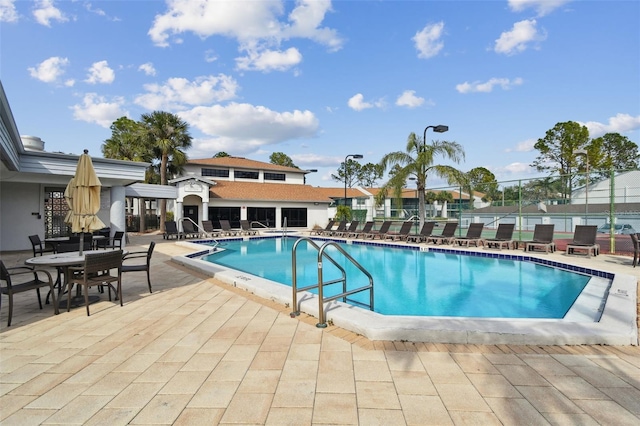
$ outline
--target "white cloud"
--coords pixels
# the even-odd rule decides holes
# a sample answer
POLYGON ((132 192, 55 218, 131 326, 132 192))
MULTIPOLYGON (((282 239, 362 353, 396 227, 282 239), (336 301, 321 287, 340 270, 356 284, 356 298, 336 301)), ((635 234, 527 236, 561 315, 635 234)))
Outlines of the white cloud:
POLYGON ((508 55, 522 52, 527 49, 530 43, 533 42, 543 41, 547 35, 539 33, 536 27, 537 23, 535 19, 516 22, 511 30, 507 32, 503 32, 497 40, 496 40, 494 49, 496 53, 502 53, 508 55))
POLYGON ((283 142, 292 139, 312 137, 316 134, 319 124, 317 119, 312 112, 295 110, 291 112, 277 112, 262 106, 257 106, 246 104, 232 103, 226 106, 216 105, 207 107, 199 106, 187 111, 178 114, 191 125, 213 138, 194 141, 194 147, 197 151, 211 153, 223 151, 235 154, 241 154, 254 152, 264 146, 283 142))
POLYGON ((344 157, 340 158, 341 157, 329 156, 309 153, 307 154, 292 154, 291 157, 295 164, 302 168, 309 166, 313 166, 314 168, 321 167, 334 167, 344 161, 344 157))
POLYGON ((521 12, 529 8, 535 9, 539 17, 546 15, 556 9, 567 3, 572 0, 508 0, 508 3, 511 10, 515 12, 521 12))
POLYGON ((128 116, 128 113, 121 108, 124 104, 124 99, 120 97, 115 97, 109 103, 105 98, 94 93, 86 93, 81 104, 77 104, 71 107, 73 113, 74 119, 91 123, 95 123, 105 128, 109 128, 113 121, 123 116, 128 116))
POLYGON ((509 148, 505 149, 505 152, 529 152, 534 150, 534 146, 537 141, 536 139, 528 139, 526 140, 521 142, 517 144, 515 148, 509 148))
POLYGON ((144 89, 149 93, 137 96, 134 102, 150 110, 173 109, 183 109, 187 106, 200 105, 229 100, 235 98, 238 87, 236 80, 229 76, 222 74, 215 76, 202 76, 198 77, 193 81, 183 78, 170 78, 163 85, 155 84, 150 84, 144 85, 144 89))
POLYGON ((358 93, 352 97, 348 100, 348 106, 353 109, 357 111, 361 111, 365 109, 371 108, 374 106, 370 103, 364 102, 364 97, 362 94, 358 93))
POLYGON ((213 50, 207 50, 205 53, 205 62, 209 63, 214 62, 218 59, 218 58, 213 50))
POLYGON ((19 16, 16 10, 15 5, 13 0, 0 0, 0 22, 18 22, 19 16))
POLYGON ((28 70, 30 73, 31 77, 47 83, 55 83, 65 72, 64 68, 69 64, 68 58, 54 57, 50 57, 39 64, 35 67, 29 67, 28 70))
POLYGON ((348 101, 348 106, 354 110, 359 111, 375 107, 379 108, 383 108, 385 105, 384 99, 380 99, 374 102, 365 102, 364 97, 360 92, 352 97, 348 101))
POLYGON ((155 76, 156 74, 156 70, 151 62, 147 62, 139 66, 137 70, 142 71, 148 76, 155 76))
POLYGON ((406 90, 397 98, 396 103, 397 106, 405 106, 410 108, 414 108, 420 106, 426 102, 424 98, 416 96, 414 90, 406 90))
POLYGON ((191 32, 204 39, 214 35, 218 35, 236 39, 239 44, 239 50, 247 54, 237 60, 240 68, 247 70, 284 70, 301 61, 301 55, 297 48, 290 48, 284 51, 279 48, 283 41, 302 38, 311 40, 326 46, 331 51, 339 50, 344 43, 335 30, 321 26, 326 14, 331 11, 331 0, 298 0, 289 15, 284 18, 285 6, 293 3, 280 0, 252 2, 217 0, 212 1, 200 0, 177 0, 168 2, 168 9, 164 14, 156 15, 154 22, 148 33, 155 45, 166 47, 171 42, 181 42, 178 36, 184 33, 191 32))
POLYGON ((427 25, 412 38, 418 51, 418 57, 428 59, 438 54, 444 46, 444 44, 441 40, 444 30, 444 22, 440 22, 427 25))
POLYGON ((504 90, 508 90, 523 83, 523 78, 516 78, 512 80, 505 78, 492 78, 485 82, 479 82, 477 81, 472 83, 466 82, 456 85, 456 90, 460 93, 467 94, 465 93, 480 92, 487 93, 492 92, 495 86, 499 86, 504 90))
POLYGON ((589 136, 592 138, 596 138, 602 136, 607 133, 619 133, 621 134, 636 130, 640 128, 640 116, 636 116, 634 117, 628 114, 619 113, 615 116, 610 118, 607 124, 592 121, 584 123, 578 122, 588 128, 589 132, 589 136))
POLYGON ((273 70, 284 71, 299 64, 302 60, 302 56, 297 48, 290 48, 285 51, 267 50, 263 50, 259 52, 248 52, 248 56, 236 58, 237 67, 241 70, 254 70, 268 72, 273 70))
POLYGON ((115 72, 108 66, 108 62, 106 60, 93 63, 88 73, 87 77, 84 81, 90 84, 109 84, 113 82, 115 78, 115 72))
POLYGON ((535 168, 531 167, 528 163, 515 162, 501 167, 489 168, 497 177, 506 177, 516 175, 530 175, 536 172, 535 168))
POLYGON ((33 10, 33 15, 38 23, 45 26, 50 27, 51 25, 51 21, 65 22, 69 20, 59 9, 54 6, 53 0, 41 0, 37 2, 33 10))

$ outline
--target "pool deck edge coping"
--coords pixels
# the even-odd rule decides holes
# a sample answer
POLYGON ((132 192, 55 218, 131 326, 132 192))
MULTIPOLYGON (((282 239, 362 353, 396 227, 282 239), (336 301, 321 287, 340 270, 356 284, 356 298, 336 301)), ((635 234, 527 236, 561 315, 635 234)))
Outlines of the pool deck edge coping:
MULTIPOLYGON (((632 275, 602 271, 613 276, 605 305, 598 322, 574 321, 571 317, 558 320, 550 319, 520 319, 445 317, 423 317, 383 315, 336 301, 324 303, 326 320, 334 325, 375 340, 470 344, 573 345, 580 344, 638 345, 638 332, 636 319, 637 295, 637 279, 632 275)), ((175 243, 195 251, 186 256, 173 256, 172 261, 211 276, 225 283, 248 291, 262 298, 290 306, 292 298, 291 289, 281 284, 253 275, 200 260, 199 256, 210 253, 212 248, 201 245, 201 241, 175 243)), ((318 317, 319 303, 316 294, 301 291, 298 296, 300 311, 318 317)), ((589 312, 578 313, 577 318, 594 315, 588 307, 589 312)), ((466 250, 454 249, 461 254, 469 254, 466 250)), ((536 254, 524 256, 538 259, 536 254)))

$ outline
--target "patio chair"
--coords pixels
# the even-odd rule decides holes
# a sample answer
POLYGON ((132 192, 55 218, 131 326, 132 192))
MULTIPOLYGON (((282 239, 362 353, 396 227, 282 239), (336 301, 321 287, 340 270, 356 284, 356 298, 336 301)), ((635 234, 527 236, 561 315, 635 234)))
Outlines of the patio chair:
POLYGON ((229 236, 234 236, 238 235, 240 230, 232 228, 229 220, 224 220, 223 219, 219 220, 223 234, 229 236))
POLYGON ((148 250, 144 251, 136 251, 130 252, 124 255, 122 259, 122 273, 133 272, 146 272, 147 276, 147 280, 149 291, 152 294, 152 288, 150 280, 150 273, 151 259, 155 246, 155 242, 152 241, 149 246, 148 250), (129 261, 133 259, 141 259, 143 258, 147 260, 141 263, 137 263, 131 264, 129 261))
POLYGON ((360 222, 357 220, 352 220, 349 225, 346 229, 342 231, 336 232, 336 236, 341 237, 346 237, 351 233, 356 231, 360 222))
POLYGON ((179 239, 181 238, 180 232, 178 231, 177 224, 175 221, 166 221, 165 224, 165 230, 163 234, 163 239, 170 239, 174 238, 179 239))
POLYGON ((114 249, 121 249, 124 236, 125 236, 125 232, 121 231, 115 231, 114 236, 109 238, 96 240, 96 248, 100 248, 105 249, 109 248, 114 249))
POLYGON ((483 231, 484 223, 471 223, 468 228, 466 236, 462 237, 458 237, 453 240, 453 245, 457 244, 461 246, 465 245, 467 248, 472 244, 477 247, 481 244, 482 240, 481 236, 483 231))
POLYGON ((598 256, 600 247, 596 242, 597 232, 597 225, 577 225, 575 229, 573 241, 566 246, 566 255, 575 254, 576 250, 586 251, 585 252, 586 257, 590 257, 592 252, 594 256, 598 256))
POLYGON ((113 289, 116 296, 120 301, 120 305, 123 307, 121 278, 122 272, 122 262, 123 254, 122 250, 115 250, 86 254, 85 257, 84 266, 72 266, 68 268, 70 272, 70 278, 67 289, 68 294, 67 311, 69 312, 71 306, 72 292, 73 285, 82 286, 87 314, 90 315, 88 289, 93 286, 108 286, 109 301, 111 298, 111 290, 113 289), (116 273, 112 275, 111 271, 115 269, 116 273), (117 282, 117 288, 111 283, 117 282))
POLYGON ((384 221, 381 226, 379 230, 372 230, 370 231, 366 234, 364 234, 364 239, 370 239, 374 240, 378 238, 382 239, 384 235, 388 232, 392 224, 392 221, 384 221))
POLYGON ((43 309, 41 300, 40 287, 48 287, 51 295, 55 314, 59 313, 58 305, 55 295, 53 281, 50 273, 45 270, 36 269, 26 266, 13 267, 7 268, 4 264, 0 259, 0 280, 5 282, 5 285, 0 286, 0 308, 3 294, 9 296, 8 328, 11 324, 13 309, 14 294, 35 290, 37 294, 39 306, 41 310, 43 309), (22 280, 15 284, 12 279, 18 276, 24 276, 31 275, 32 279, 22 280), (44 274, 44 277, 39 276, 39 274, 44 274))
POLYGON ((632 241, 632 242, 634 254, 632 266, 635 268, 638 262, 639 255, 640 251, 640 243, 639 238, 637 233, 633 233, 629 235, 632 241))
POLYGON ((31 235, 28 237, 31 243, 33 251, 33 258, 39 255, 41 256, 45 254, 51 254, 55 253, 55 246, 46 242, 43 244, 38 235, 31 235))
POLYGON ((455 232, 457 228, 458 224, 457 222, 447 222, 441 234, 437 235, 432 235, 427 238, 427 243, 432 242, 435 244, 451 244, 455 238, 455 232))
POLYGON ((432 222, 425 222, 422 227, 419 234, 409 234, 407 237, 407 242, 412 242, 419 243, 426 240, 432 233, 435 226, 436 222, 430 221, 432 222))
POLYGON ((241 230, 242 234, 247 235, 257 235, 258 231, 252 228, 251 223, 247 220, 240 220, 241 230))
POLYGON ((185 239, 194 238, 199 238, 200 236, 200 231, 196 229, 195 225, 188 219, 183 219, 182 222, 182 226, 183 230, 181 234, 181 236, 185 238, 185 239))
POLYGON ((204 220, 206 221, 202 221, 202 226, 207 237, 212 237, 212 238, 221 236, 222 233, 220 229, 215 229, 211 220, 204 220))
POLYGON ((515 224, 511 223, 503 223, 499 224, 494 238, 487 238, 483 240, 483 244, 486 248, 490 248, 494 247, 501 250, 504 245, 509 249, 515 248, 515 243, 512 237, 515 228, 515 224))
POLYGON ((310 235, 323 235, 324 232, 328 232, 332 230, 332 229, 335 224, 335 220, 330 220, 326 226, 325 228, 313 229, 310 233, 310 235))
POLYGON ((323 233, 323 235, 332 236, 336 236, 340 233, 345 231, 347 227, 347 220, 343 220, 339 222, 338 227, 334 230, 332 230, 327 233, 323 233))
POLYGON ((391 239, 389 240, 395 241, 399 240, 401 241, 406 239, 411 231, 411 229, 414 224, 412 221, 404 221, 399 231, 390 231, 385 234, 384 240, 391 239))
POLYGON ((554 224, 536 224, 534 230, 534 234, 532 240, 528 241, 525 241, 524 251, 527 252, 535 250, 537 248, 545 249, 545 253, 551 253, 555 252, 556 248, 556 244, 553 240, 554 224))
POLYGON ((362 229, 351 232, 346 236, 349 238, 358 238, 362 235, 364 235, 368 233, 372 230, 374 225, 374 221, 366 221, 362 229))

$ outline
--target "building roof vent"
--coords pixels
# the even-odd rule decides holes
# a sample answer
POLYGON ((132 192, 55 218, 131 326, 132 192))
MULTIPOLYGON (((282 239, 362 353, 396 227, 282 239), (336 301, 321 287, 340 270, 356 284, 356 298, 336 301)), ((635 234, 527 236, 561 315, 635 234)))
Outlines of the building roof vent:
POLYGON ((26 135, 21 135, 21 139, 23 144, 24 149, 27 151, 40 151, 40 152, 44 151, 44 142, 39 137, 26 135))

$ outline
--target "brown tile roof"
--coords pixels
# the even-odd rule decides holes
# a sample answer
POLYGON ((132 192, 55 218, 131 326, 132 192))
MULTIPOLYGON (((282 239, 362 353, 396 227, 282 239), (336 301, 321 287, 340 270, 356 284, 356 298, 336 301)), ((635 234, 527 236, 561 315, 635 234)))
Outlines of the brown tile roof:
POLYGON ((261 183, 229 181, 217 181, 217 185, 210 188, 210 197, 213 199, 236 200, 275 201, 290 201, 311 202, 330 203, 332 200, 322 191, 310 185, 285 184, 277 183, 261 183))
MULTIPOLYGON (((335 199, 340 198, 344 198, 345 190, 343 186, 342 188, 336 187, 313 187, 317 190, 323 193, 326 197, 335 199)), ((347 197, 351 198, 368 197, 359 190, 354 188, 347 188, 347 197)))
POLYGON ((266 170, 286 172, 306 173, 302 169, 277 165, 248 159, 241 157, 231 157, 208 158, 200 159, 190 159, 189 164, 205 165, 212 166, 230 167, 257 170, 266 170))
MULTIPOLYGON (((416 198, 416 188, 403 188, 402 193, 402 198, 416 198)), ((446 192, 450 192, 455 200, 461 199, 468 200, 470 195, 463 193, 461 198, 459 192, 460 191, 452 190, 446 192)), ((375 196, 380 192, 381 188, 365 188, 365 190, 375 196)), ((427 189, 426 193, 427 192, 433 192, 437 194, 443 191, 439 190, 427 189)), ((392 190, 389 195, 390 199, 394 197, 393 191, 392 190)), ((483 196, 477 192, 473 194, 476 196, 483 196)))

